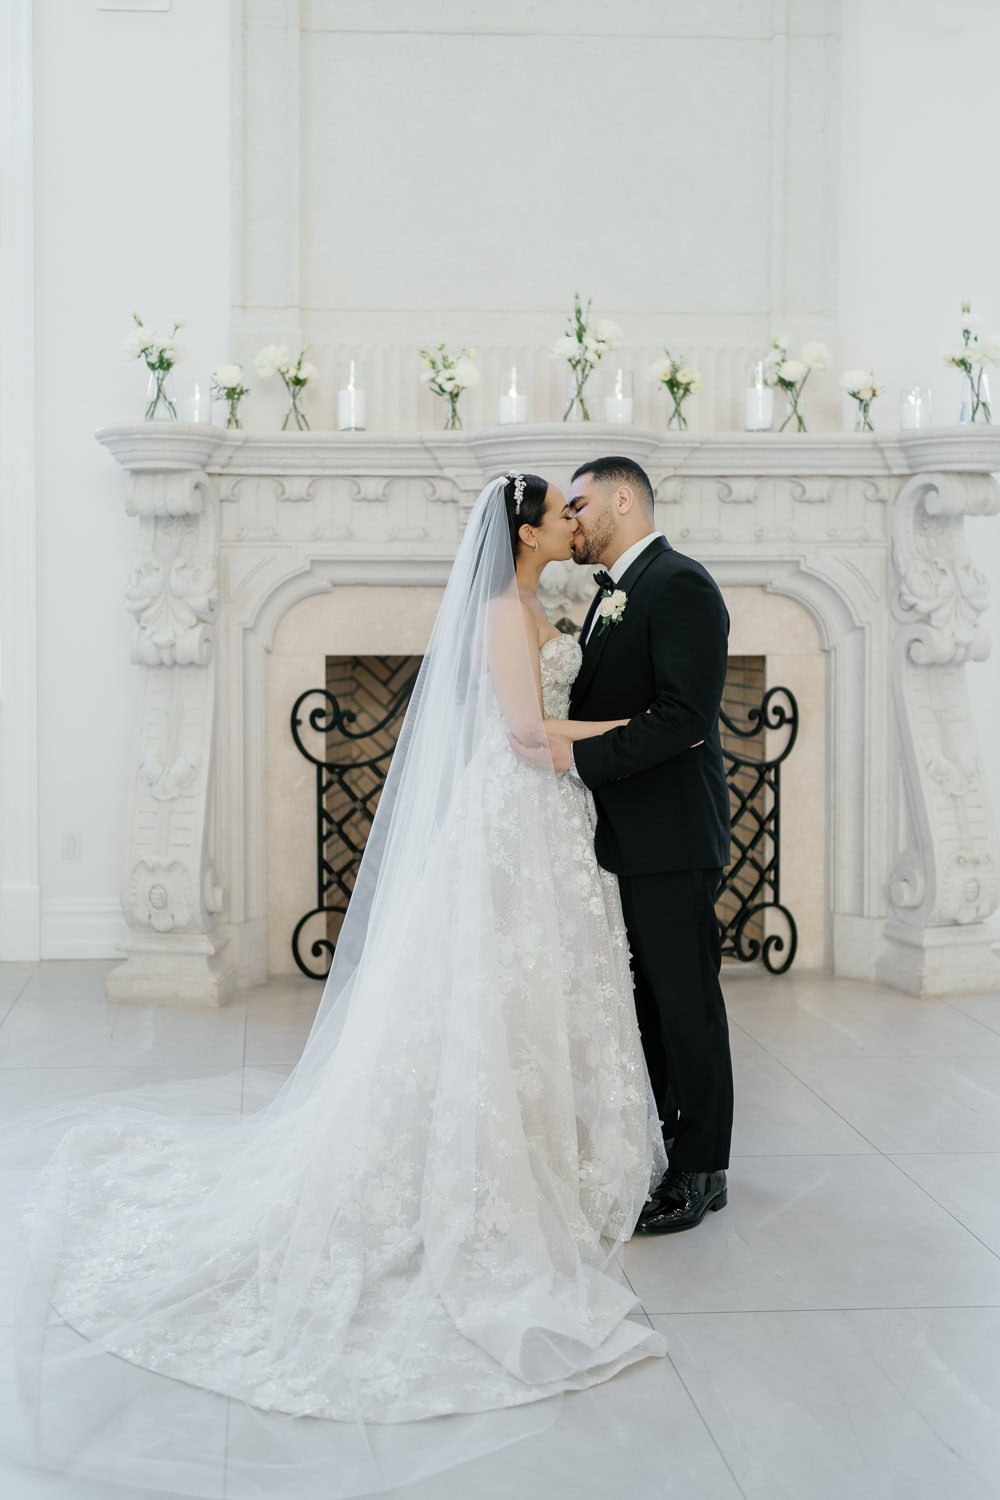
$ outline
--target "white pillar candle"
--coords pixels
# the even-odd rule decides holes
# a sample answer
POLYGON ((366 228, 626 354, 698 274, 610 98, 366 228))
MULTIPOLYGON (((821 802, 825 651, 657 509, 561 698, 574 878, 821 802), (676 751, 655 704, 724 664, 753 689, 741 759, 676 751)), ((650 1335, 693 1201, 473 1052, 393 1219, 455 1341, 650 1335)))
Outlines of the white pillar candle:
POLYGON ((605 421, 609 423, 628 424, 633 423, 634 400, 631 396, 617 395, 611 395, 604 398, 604 411, 605 421))
POLYGON ((772 429, 774 410, 774 392, 772 387, 764 386, 752 386, 745 390, 745 410, 744 427, 746 431, 766 431, 772 429))
POLYGON ((498 420, 501 425, 508 425, 527 422, 527 396, 515 393, 502 394, 499 398, 498 411, 498 420))
POLYGON ((350 386, 338 391, 338 425, 340 430, 364 430, 366 410, 365 394, 364 390, 350 386))

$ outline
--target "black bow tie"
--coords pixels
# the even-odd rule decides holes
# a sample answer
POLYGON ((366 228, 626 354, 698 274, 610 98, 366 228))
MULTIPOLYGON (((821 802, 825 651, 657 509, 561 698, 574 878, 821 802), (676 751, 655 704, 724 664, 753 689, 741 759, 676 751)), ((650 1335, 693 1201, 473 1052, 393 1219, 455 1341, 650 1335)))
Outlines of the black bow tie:
POLYGON ((614 592, 616 589, 616 584, 610 573, 603 569, 598 571, 593 575, 595 583, 602 589, 614 592))

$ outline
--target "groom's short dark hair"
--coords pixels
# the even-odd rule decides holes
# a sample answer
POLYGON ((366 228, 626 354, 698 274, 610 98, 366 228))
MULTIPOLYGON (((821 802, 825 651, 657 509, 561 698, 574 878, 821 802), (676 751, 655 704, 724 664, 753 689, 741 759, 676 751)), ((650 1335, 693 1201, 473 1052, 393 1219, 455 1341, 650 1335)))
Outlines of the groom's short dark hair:
POLYGON ((572 474, 572 481, 588 473, 600 482, 615 485, 626 484, 636 492, 651 518, 654 512, 654 493, 649 477, 640 465, 625 457, 619 456, 608 456, 583 464, 572 474))

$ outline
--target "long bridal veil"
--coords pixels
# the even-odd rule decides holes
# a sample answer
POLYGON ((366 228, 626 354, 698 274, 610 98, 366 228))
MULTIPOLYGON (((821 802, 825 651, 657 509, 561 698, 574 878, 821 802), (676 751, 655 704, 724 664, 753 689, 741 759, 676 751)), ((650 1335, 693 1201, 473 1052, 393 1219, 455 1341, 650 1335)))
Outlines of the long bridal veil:
POLYGON ((99 1480, 188 1495, 318 1500, 380 1491, 512 1440, 553 1419, 553 1395, 590 1386, 662 1347, 656 1334, 628 1317, 635 1298, 608 1269, 614 1245, 629 1233, 648 1186, 652 1152, 645 1081, 631 1094, 614 1086, 613 1063, 628 1046, 629 1011, 580 1026, 573 1009, 589 985, 611 986, 618 955, 605 951, 560 812, 553 771, 525 768, 511 756, 507 733, 544 745, 536 682, 516 590, 502 486, 499 479, 482 491, 468 521, 394 756, 315 1022, 300 1062, 270 1102, 250 1107, 274 1082, 265 1076, 185 1081, 68 1104, 12 1129, 3 1159, 45 1158, 23 1222, 29 1272, 16 1341, 18 1428, 35 1461, 99 1480))

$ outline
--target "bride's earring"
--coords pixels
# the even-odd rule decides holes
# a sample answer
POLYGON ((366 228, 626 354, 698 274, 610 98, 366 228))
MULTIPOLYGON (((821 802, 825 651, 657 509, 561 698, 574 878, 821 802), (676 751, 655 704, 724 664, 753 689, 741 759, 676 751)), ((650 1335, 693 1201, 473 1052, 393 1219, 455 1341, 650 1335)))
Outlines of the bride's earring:
POLYGON ((539 543, 536 541, 531 544, 532 550, 536 551, 539 550, 539 543))

